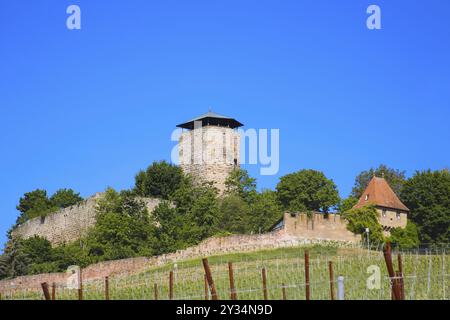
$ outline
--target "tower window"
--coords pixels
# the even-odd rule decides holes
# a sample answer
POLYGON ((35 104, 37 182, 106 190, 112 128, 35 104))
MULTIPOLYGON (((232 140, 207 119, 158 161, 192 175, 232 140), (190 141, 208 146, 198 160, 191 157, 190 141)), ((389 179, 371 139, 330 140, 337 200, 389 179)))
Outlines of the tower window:
POLYGON ((382 212, 382 217, 386 217, 386 209, 383 209, 382 212))
POLYGON ((396 215, 397 220, 400 220, 401 216, 400 212, 397 212, 396 215))
POLYGON ((365 199, 365 201, 368 201, 369 197, 369 194, 366 194, 365 199))

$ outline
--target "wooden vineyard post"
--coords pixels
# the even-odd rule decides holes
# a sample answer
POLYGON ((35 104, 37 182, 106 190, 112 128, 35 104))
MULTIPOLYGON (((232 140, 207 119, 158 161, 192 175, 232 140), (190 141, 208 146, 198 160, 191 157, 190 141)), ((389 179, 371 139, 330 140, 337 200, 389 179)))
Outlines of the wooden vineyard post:
POLYGON ((173 282, 174 280, 173 275, 173 271, 170 271, 169 276, 169 300, 173 300, 173 287, 174 283, 173 282))
POLYGON ((104 284, 105 296, 105 300, 109 300, 110 299, 109 294, 109 277, 107 276, 105 276, 104 284))
POLYGON ((56 285, 54 281, 52 284, 52 300, 55 300, 56 290, 56 285))
POLYGON ((44 283, 41 283, 41 286, 44 294, 45 300, 51 300, 50 294, 49 292, 48 285, 45 281, 44 283))
POLYGON ((204 276, 204 292, 205 300, 209 300, 209 293, 208 282, 206 274, 204 276))
POLYGON ((400 271, 396 271, 396 281, 397 291, 398 291, 400 296, 400 300, 404 300, 403 291, 403 282, 402 275, 400 271))
POLYGON ((330 286, 330 296, 331 300, 335 300, 334 285, 334 276, 333 265, 332 261, 329 261, 329 268, 330 286))
POLYGON ((207 279, 208 284, 211 295, 212 300, 218 300, 218 298, 214 283, 209 265, 208 260, 207 258, 203 258, 202 261, 205 272, 207 279))
POLYGON ((305 255, 304 253, 305 259, 305 287, 306 293, 305 291, 306 299, 306 300, 310 300, 310 286, 309 267, 309 251, 307 250, 305 250, 305 255))
POLYGON ((158 300, 158 288, 157 283, 154 283, 154 300, 158 300))
POLYGON ((391 249, 390 242, 387 242, 385 248, 384 253, 384 257, 387 268, 391 283, 392 289, 392 296, 393 300, 399 300, 401 299, 397 284, 396 277, 393 266, 392 262, 391 249))
POLYGON ((285 285, 286 284, 282 283, 282 299, 285 300, 286 300, 286 290, 285 285))
POLYGON ((266 269, 264 268, 262 268, 262 278, 263 290, 263 294, 264 300, 268 300, 267 282, 266 273, 266 269))
POLYGON ((229 275, 230 287, 230 296, 231 300, 237 300, 237 295, 234 282, 234 275, 232 262, 228 262, 229 275))

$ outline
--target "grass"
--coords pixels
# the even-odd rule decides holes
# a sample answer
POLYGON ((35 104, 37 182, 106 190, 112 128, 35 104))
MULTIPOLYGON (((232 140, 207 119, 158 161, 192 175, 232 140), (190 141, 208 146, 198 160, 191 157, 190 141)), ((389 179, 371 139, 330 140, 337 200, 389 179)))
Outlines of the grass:
MULTIPOLYGON (((330 299, 330 284, 328 262, 333 261, 335 278, 334 285, 336 293, 338 275, 344 276, 345 299, 371 299, 382 300, 391 298, 388 276, 382 252, 360 249, 340 248, 336 246, 321 246, 317 245, 275 249, 244 253, 234 253, 212 256, 208 258, 219 299, 230 299, 229 286, 228 261, 232 262, 238 299, 263 299, 261 270, 265 267, 267 275, 267 287, 269 299, 282 299, 282 286, 285 288, 287 299, 305 299, 305 274, 304 253, 307 249, 310 254, 310 283, 311 299, 317 300, 330 299), (367 286, 368 273, 367 268, 372 265, 379 267, 381 278, 379 289, 370 290, 367 286)), ((158 267, 154 267, 135 275, 110 277, 110 299, 134 299, 143 300, 154 299, 154 286, 156 283, 158 299, 167 299, 169 295, 169 272, 174 271, 174 299, 205 299, 205 290, 204 273, 201 258, 177 262, 158 267)), ((402 253, 406 299, 418 300, 429 299, 450 299, 448 256, 444 252, 437 250, 428 254, 411 251, 402 253)), ((94 281, 84 284, 83 299, 104 299, 104 281, 94 281)), ((42 299, 42 292, 17 292, 4 298, 27 299, 42 299)), ((63 288, 57 288, 57 299, 77 299, 77 291, 63 288)))

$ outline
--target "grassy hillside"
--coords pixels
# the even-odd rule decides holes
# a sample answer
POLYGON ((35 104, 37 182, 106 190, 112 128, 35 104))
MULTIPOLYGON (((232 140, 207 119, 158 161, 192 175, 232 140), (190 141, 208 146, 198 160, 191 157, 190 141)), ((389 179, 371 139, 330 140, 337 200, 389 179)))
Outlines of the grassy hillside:
MULTIPOLYGON (((228 262, 232 262, 238 299, 262 299, 263 295, 261 269, 265 267, 267 274, 267 287, 269 299, 281 299, 283 285, 288 299, 305 299, 305 277, 304 252, 307 248, 310 253, 310 277, 311 299, 330 299, 330 286, 328 262, 333 261, 335 278, 334 287, 337 292, 337 275, 344 276, 345 299, 390 299, 389 281, 382 252, 359 249, 347 249, 330 246, 300 247, 284 248, 247 253, 235 253, 209 257, 209 262, 219 298, 228 300, 230 296, 229 285, 228 262), (381 273, 380 289, 368 289, 366 283, 369 276, 366 269, 371 265, 379 266, 381 273)), ((154 286, 157 285, 157 294, 159 299, 167 299, 169 294, 169 271, 174 270, 174 299, 205 299, 205 291, 204 272, 201 259, 194 259, 149 269, 145 272, 130 276, 110 277, 110 299, 154 299, 154 286)), ((426 252, 422 251, 402 252, 403 265, 405 277, 405 287, 406 299, 449 299, 450 291, 448 256, 443 249, 426 252)), ((84 284, 84 299, 104 299, 104 287, 103 280, 84 284)), ((57 287, 56 299, 77 299, 77 291, 57 287)), ((42 293, 33 293, 17 292, 13 298, 22 298, 42 299, 42 293)), ((394 266, 397 267, 396 255, 393 254, 394 266)))

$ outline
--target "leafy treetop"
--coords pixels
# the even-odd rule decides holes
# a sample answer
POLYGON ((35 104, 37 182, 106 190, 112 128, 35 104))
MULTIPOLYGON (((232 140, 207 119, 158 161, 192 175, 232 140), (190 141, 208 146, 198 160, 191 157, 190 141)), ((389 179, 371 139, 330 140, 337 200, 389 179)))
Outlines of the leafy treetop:
POLYGON ((383 164, 382 164, 377 168, 370 168, 369 170, 363 171, 355 178, 354 186, 351 192, 351 196, 357 199, 359 199, 363 193, 373 176, 382 177, 386 180, 395 193, 399 196, 401 191, 402 187, 406 180, 405 175, 405 171, 401 171, 396 169, 390 168, 383 164))
POLYGON ((155 160, 145 171, 140 171, 135 178, 135 183, 134 192, 139 195, 145 197, 155 197, 165 199, 167 200, 180 185, 183 178, 183 173, 180 167, 176 166, 165 161, 156 162, 155 160))
POLYGON ((285 209, 293 211, 320 211, 327 213, 330 209, 338 204, 340 200, 337 188, 333 181, 327 178, 322 172, 313 170, 300 170, 300 171, 281 177, 279 182, 276 188, 279 201, 285 209))

